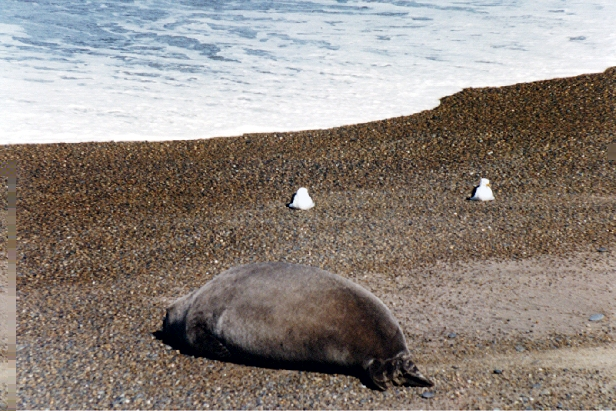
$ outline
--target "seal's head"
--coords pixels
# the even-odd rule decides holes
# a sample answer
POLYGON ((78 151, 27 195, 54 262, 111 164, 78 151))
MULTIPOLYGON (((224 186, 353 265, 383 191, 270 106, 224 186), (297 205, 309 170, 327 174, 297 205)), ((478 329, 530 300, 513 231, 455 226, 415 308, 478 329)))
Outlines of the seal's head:
POLYGON ((167 344, 182 350, 186 348, 188 344, 186 340, 186 322, 187 308, 190 304, 193 293, 192 293, 176 300, 171 306, 167 308, 162 328, 158 335, 161 340, 167 344))
POLYGON ((408 352, 402 352, 392 358, 385 360, 374 359, 370 361, 367 367, 368 375, 377 388, 381 390, 386 390, 390 385, 403 386, 430 387, 434 385, 432 381, 422 375, 412 361, 408 352))

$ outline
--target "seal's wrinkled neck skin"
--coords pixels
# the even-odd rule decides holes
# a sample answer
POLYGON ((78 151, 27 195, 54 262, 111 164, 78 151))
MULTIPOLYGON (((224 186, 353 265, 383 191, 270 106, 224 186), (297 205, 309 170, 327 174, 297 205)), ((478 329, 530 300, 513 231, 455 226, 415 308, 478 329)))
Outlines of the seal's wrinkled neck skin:
POLYGON ((402 386, 430 387, 434 385, 432 381, 423 376, 411 360, 409 352, 402 352, 394 357, 386 360, 375 359, 370 362, 367 368, 369 376, 375 386, 384 391, 391 385, 402 386))

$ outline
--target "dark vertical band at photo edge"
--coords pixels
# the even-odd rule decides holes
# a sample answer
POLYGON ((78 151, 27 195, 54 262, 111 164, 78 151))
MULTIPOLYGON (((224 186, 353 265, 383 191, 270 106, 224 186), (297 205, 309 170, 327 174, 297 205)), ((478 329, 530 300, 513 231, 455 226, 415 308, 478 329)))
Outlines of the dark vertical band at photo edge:
POLYGON ((616 143, 613 143, 608 145, 607 155, 608 157, 608 161, 616 161, 616 143))
POLYGON ((7 368, 4 374, 7 378, 6 382, 7 386, 7 410, 16 410, 16 182, 17 178, 16 174, 17 162, 14 160, 10 160, 1 167, 2 175, 6 177, 8 186, 7 195, 7 230, 8 280, 7 300, 8 300, 6 317, 8 322, 7 327, 8 334, 7 361, 8 361, 7 368))

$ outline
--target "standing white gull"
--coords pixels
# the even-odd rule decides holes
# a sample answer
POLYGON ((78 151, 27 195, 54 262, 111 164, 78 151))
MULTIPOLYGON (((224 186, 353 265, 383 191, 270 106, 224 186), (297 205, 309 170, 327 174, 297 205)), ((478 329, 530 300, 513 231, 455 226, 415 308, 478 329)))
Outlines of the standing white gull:
POLYGON ((288 207, 296 209, 306 210, 311 209, 315 205, 309 194, 307 189, 303 187, 300 187, 294 196, 292 202, 288 206, 288 207))
POLYGON ((481 178, 479 186, 475 188, 473 193, 469 200, 480 201, 489 201, 495 199, 492 191, 490 187, 490 181, 485 178, 481 178))

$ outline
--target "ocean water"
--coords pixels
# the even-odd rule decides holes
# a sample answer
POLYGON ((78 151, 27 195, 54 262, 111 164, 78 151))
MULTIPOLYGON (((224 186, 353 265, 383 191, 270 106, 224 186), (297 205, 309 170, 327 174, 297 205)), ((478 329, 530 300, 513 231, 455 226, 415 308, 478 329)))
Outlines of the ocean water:
POLYGON ((616 63, 616 0, 490 0, 358 1, 124 0, 0 0, 0 144, 97 141, 189 139, 239 135, 248 132, 283 131, 324 128, 411 114, 437 106, 440 98, 468 87, 497 86, 602 71, 616 63))

